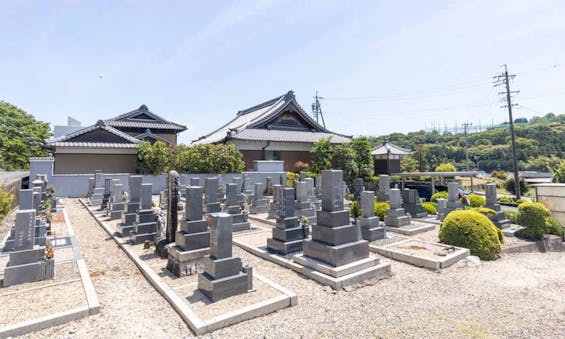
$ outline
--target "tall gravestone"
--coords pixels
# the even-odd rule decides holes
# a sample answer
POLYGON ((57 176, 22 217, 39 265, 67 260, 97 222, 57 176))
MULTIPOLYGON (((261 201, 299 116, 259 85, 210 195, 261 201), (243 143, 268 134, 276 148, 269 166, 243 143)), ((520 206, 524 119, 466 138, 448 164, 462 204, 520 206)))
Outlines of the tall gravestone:
POLYGON ((359 201, 361 196, 361 193, 364 189, 364 182, 362 178, 355 178, 353 182, 353 199, 357 201, 359 201))
POLYGON ((279 184, 281 195, 281 202, 278 204, 279 210, 277 214, 276 224, 272 231, 272 238, 267 239, 267 247, 270 251, 284 255, 301 251, 302 249, 303 240, 308 237, 309 229, 306 225, 301 225, 299 219, 295 214, 294 204, 295 204, 293 188, 282 188, 279 184))
POLYGON ((267 178, 266 176, 266 185, 264 194, 268 196, 272 196, 273 192, 273 184, 272 177, 268 176, 267 178))
POLYGON ((54 259, 47 259, 45 256, 45 245, 34 245, 36 211, 32 209, 16 211, 14 246, 14 252, 10 253, 9 260, 7 265, 4 270, 3 287, 24 283, 54 278, 54 259))
POLYGON ((390 190, 390 207, 384 219, 385 226, 398 227, 409 225, 411 221, 410 217, 406 215, 404 208, 402 208, 402 203, 401 194, 400 189, 394 188, 390 190))
POLYGON ((390 177, 387 175, 379 175, 378 179, 378 183, 379 189, 377 193, 377 201, 380 202, 389 202, 390 200, 390 177))
POLYGON ((134 244, 134 245, 142 243, 148 240, 152 242, 155 242, 157 234, 157 222, 156 217, 152 208, 152 183, 145 183, 141 185, 140 196, 140 208, 137 212, 136 217, 136 221, 134 224, 134 228, 133 232, 130 232, 130 242, 134 244))
POLYGON ((502 229, 511 227, 511 221, 507 219, 498 202, 497 197, 497 189, 495 183, 489 183, 485 185, 486 202, 484 207, 494 210, 497 213, 494 215, 489 217, 498 228, 502 229))
POLYGON ((86 196, 89 199, 91 199, 93 193, 94 187, 95 178, 93 177, 89 177, 88 180, 88 188, 86 196))
POLYGON ((360 228, 356 225, 351 225, 349 217, 349 211, 344 208, 343 189, 343 172, 339 170, 324 170, 322 174, 322 210, 317 212, 317 224, 312 225, 312 237, 303 241, 303 254, 295 256, 292 260, 315 271, 318 276, 325 276, 324 281, 328 282, 333 288, 338 289, 348 284, 355 283, 365 279, 373 277, 380 273, 382 269, 386 270, 386 267, 378 265, 379 259, 369 256, 369 244, 367 240, 361 239, 360 228))
POLYGON ((403 203, 402 206, 405 210, 408 213, 414 218, 422 218, 427 217, 427 213, 422 204, 419 197, 418 190, 414 189, 405 188, 402 192, 402 199, 403 203))
MULTIPOLYGON (((20 189, 19 194, 19 210, 33 210, 36 211, 35 218, 34 229, 34 245, 45 245, 46 239, 46 232, 47 228, 45 223, 41 219, 37 213, 37 212, 34 208, 34 196, 39 202, 40 194, 32 189, 20 189)), ((9 235, 5 242, 3 250, 1 250, 5 253, 15 251, 16 233, 16 228, 15 226, 10 229, 9 235)))
POLYGON ((201 186, 200 181, 201 181, 200 177, 191 177, 189 181, 189 186, 201 186))
POLYGON ((161 258, 168 258, 170 245, 176 241, 176 234, 178 227, 178 206, 180 198, 179 196, 180 180, 179 174, 176 171, 172 170, 168 172, 166 184, 167 183, 166 191, 167 193, 166 202, 167 207, 166 214, 167 214, 166 221, 165 235, 159 235, 159 237, 156 241, 156 253, 160 255, 161 258))
POLYGON ((439 220, 443 221, 448 212, 447 211, 447 199, 442 198, 438 198, 440 199, 437 199, 437 220, 439 220))
POLYGON ((374 210, 375 196, 373 191, 362 191, 360 197, 360 206, 362 210, 361 220, 360 218, 362 238, 370 242, 381 239, 384 239, 386 236, 385 228, 380 225, 380 221, 379 217, 375 216, 374 210))
POLYGON ((116 220, 121 218, 122 214, 125 209, 125 203, 123 200, 123 196, 124 192, 123 188, 123 184, 118 183, 114 183, 112 192, 110 200, 110 220, 116 220))
POLYGON ((251 183, 251 179, 249 175, 248 174, 244 174, 243 179, 243 187, 242 189, 244 194, 250 199, 252 199, 254 195, 254 187, 251 183))
POLYGON ((140 200, 141 188, 143 180, 143 177, 139 175, 130 175, 128 179, 129 192, 128 197, 128 202, 126 203, 124 212, 122 214, 121 223, 118 224, 118 233, 120 233, 122 237, 129 237, 130 232, 134 231, 134 225, 137 216, 137 212, 140 207, 140 200))
POLYGON ((256 183, 255 186, 255 193, 253 196, 251 207, 250 209, 250 213, 254 214, 265 213, 267 212, 267 201, 264 197, 263 194, 265 189, 264 188, 265 184, 263 183, 256 183))
POLYGON ((268 214, 267 219, 276 219, 278 215, 279 210, 279 206, 282 200, 283 186, 279 184, 275 185, 273 185, 273 199, 269 204, 268 214))
POLYGON ((105 210, 109 207, 108 204, 110 199, 111 193, 112 179, 110 178, 105 178, 104 183, 104 191, 102 200, 101 205, 101 210, 105 210))
POLYGON ((447 187, 448 185, 448 197, 446 205, 446 211, 445 215, 446 215, 452 211, 457 210, 462 208, 462 206, 461 202, 459 198, 459 185, 457 182, 453 181, 452 182, 448 182, 447 187))
POLYGON ((206 203, 205 209, 206 213, 210 214, 211 213, 216 213, 221 211, 220 203, 218 199, 218 195, 219 181, 218 177, 211 177, 205 179, 205 205, 206 203))
POLYGON ((236 295, 245 293, 252 289, 253 284, 252 270, 251 266, 243 266, 240 258, 232 256, 232 217, 225 213, 216 213, 211 214, 210 235, 210 255, 206 256, 203 264, 204 268, 204 272, 199 274, 198 279, 198 289, 213 302, 236 295))
POLYGON ((233 220, 233 231, 235 232, 245 230, 249 230, 251 227, 248 218, 247 214, 243 213, 241 206, 240 197, 241 195, 238 191, 238 186, 234 183, 226 184, 226 212, 232 216, 233 220))
POLYGON ((304 217, 308 219, 308 224, 311 225, 316 223, 316 210, 312 207, 312 203, 309 197, 309 184, 305 181, 296 181, 295 184, 296 201, 295 203, 296 213, 299 218, 304 217))
POLYGON ((104 176, 101 170, 95 170, 94 182, 94 186, 92 195, 91 200, 91 205, 94 207, 99 207, 102 203, 102 201, 104 193, 104 176))
POLYGON ((34 208, 33 203, 33 189, 20 189, 19 198, 19 210, 27 210, 32 209, 34 208))
POLYGON ((210 234, 207 223, 203 218, 203 186, 189 186, 186 191, 185 218, 181 222, 181 226, 175 237, 175 244, 168 251, 168 255, 167 268, 174 274, 179 277, 196 273, 198 266, 202 264, 203 257, 209 254, 210 240, 210 234))

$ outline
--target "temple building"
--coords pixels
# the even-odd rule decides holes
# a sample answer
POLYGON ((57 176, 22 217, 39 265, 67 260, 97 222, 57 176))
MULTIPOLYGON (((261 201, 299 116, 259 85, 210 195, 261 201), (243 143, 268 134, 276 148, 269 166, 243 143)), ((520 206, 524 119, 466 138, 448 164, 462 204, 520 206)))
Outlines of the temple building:
POLYGON ((105 120, 100 120, 94 125, 83 128, 75 123, 67 129, 67 134, 59 135, 45 141, 44 146, 52 151, 55 161, 54 170, 55 174, 69 174, 92 173, 97 169, 107 173, 135 173, 137 166, 137 152, 138 144, 142 141, 156 142, 161 141, 174 146, 177 142, 177 134, 187 129, 187 127, 169 121, 150 111, 147 106, 143 105, 136 110, 105 120))
POLYGON ((401 169, 400 160, 405 157, 409 156, 411 153, 410 149, 403 148, 390 143, 388 139, 385 139, 385 141, 379 145, 373 148, 371 152, 374 158, 374 168, 375 174, 387 174, 398 173, 402 172, 401 169))
POLYGON ((329 131, 310 117, 296 101, 293 91, 289 92, 255 106, 239 111, 233 119, 218 129, 193 141, 193 145, 201 144, 216 143, 234 144, 242 153, 247 169, 252 169, 254 160, 283 160, 286 171, 296 171, 297 169, 295 165, 298 161, 309 164, 313 158, 309 152, 313 144, 321 139, 331 137, 331 144, 350 142, 351 137, 329 131))

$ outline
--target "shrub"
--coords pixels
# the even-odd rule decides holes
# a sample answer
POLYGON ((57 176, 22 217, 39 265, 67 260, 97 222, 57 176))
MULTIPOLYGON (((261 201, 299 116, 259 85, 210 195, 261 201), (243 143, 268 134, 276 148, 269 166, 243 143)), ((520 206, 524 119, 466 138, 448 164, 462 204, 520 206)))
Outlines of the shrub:
POLYGON ((295 182, 298 181, 299 181, 300 176, 298 173, 290 172, 286 172, 286 187, 294 187, 295 182))
POLYGON ((311 166, 307 163, 301 161, 297 161, 294 165, 296 170, 301 171, 308 171, 310 167, 311 166))
POLYGON ((525 202, 518 207, 517 223, 525 227, 518 232, 518 236, 532 240, 538 240, 543 239, 543 235, 548 233, 547 219, 551 216, 550 211, 542 203, 525 202))
POLYGON ((361 216, 362 212, 359 201, 352 201, 350 205, 350 215, 355 219, 361 216))
POLYGON ((528 202, 528 200, 523 199, 519 199, 515 201, 517 205, 519 205, 525 202, 528 202))
POLYGON ((435 203, 429 202, 426 202, 422 203, 423 208, 425 209, 427 213, 433 215, 437 215, 437 208, 435 203))
MULTIPOLYGON (((495 218, 497 214, 496 215, 496 211, 488 208, 481 207, 477 207, 475 208, 470 208, 469 210, 477 212, 485 216, 494 223, 493 218, 495 218)), ((502 230, 497 227, 495 225, 499 239, 501 243, 504 243, 504 238, 502 230)))
POLYGON ((390 206, 388 203, 384 202, 375 202, 374 207, 375 211, 375 215, 379 217, 381 219, 379 220, 384 220, 384 218, 390 208, 390 206))
POLYGON ((548 234, 551 234, 563 237, 565 231, 563 227, 557 219, 553 217, 549 217, 546 221, 548 229, 548 234))
POLYGON ((506 218, 513 224, 517 224, 517 212, 513 211, 505 211, 504 213, 506 218))
POLYGON ((450 163, 442 163, 435 168, 435 172, 456 172, 456 169, 454 165, 450 163))
POLYGON ((484 206, 485 202, 486 204, 486 199, 482 196, 475 194, 470 194, 466 197, 468 197, 470 204, 471 207, 476 208, 484 206))
POLYGON ((440 191, 433 194, 430 199, 431 202, 437 203, 437 201, 440 197, 441 198, 447 199, 448 193, 447 191, 440 191))
MULTIPOLYGON (((515 188, 515 182, 513 177, 510 177, 505 183, 505 189, 512 194, 516 195, 515 188)), ((525 194, 529 189, 525 181, 521 178, 519 181, 520 188, 521 194, 525 194)))
POLYGON ((460 210, 449 213, 444 220, 440 227, 439 236, 442 242, 455 246, 463 247, 469 249, 472 255, 478 256, 483 260, 492 260, 497 258, 501 251, 501 242, 498 228, 485 216, 477 212, 469 210, 460 210))
POLYGON ((11 204, 13 200, 14 196, 9 192, 4 190, 4 186, 0 184, 0 221, 3 220, 6 215, 10 212, 11 208, 11 204))
POLYGON ((491 174, 492 177, 497 178, 502 180, 506 180, 507 178, 507 173, 506 171, 498 170, 493 170, 491 174))
POLYGON ((516 202, 516 199, 511 197, 499 197, 498 200, 499 202, 504 203, 512 203, 516 202))

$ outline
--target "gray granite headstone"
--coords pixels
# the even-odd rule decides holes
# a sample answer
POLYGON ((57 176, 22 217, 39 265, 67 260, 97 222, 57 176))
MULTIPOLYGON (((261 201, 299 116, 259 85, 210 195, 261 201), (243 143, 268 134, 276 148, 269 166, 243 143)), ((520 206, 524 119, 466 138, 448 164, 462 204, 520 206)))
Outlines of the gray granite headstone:
POLYGON ((189 186, 200 186, 200 178, 198 177, 191 177, 189 182, 189 186))
POLYGON ((15 227, 15 234, 14 251, 18 251, 27 250, 33 249, 35 232, 35 223, 36 211, 33 209, 28 209, 26 210, 20 210, 16 212, 15 227))
POLYGON ((238 187, 236 183, 232 183, 230 184, 226 184, 226 206, 234 206, 238 205, 238 197, 239 193, 238 191, 238 187))
POLYGON ((232 228, 231 215, 224 213, 211 214, 210 237, 210 255, 215 259, 220 259, 227 258, 232 256, 232 228))
POLYGON ((140 208, 143 210, 151 209, 152 207, 152 184, 150 183, 145 183, 141 185, 141 189, 140 191, 141 197, 140 208))
POLYGON ((344 209, 343 196, 343 186, 342 175, 343 175, 341 170, 327 170, 322 172, 322 210, 331 212, 332 211, 341 211, 344 209))
POLYGON ((143 181, 143 176, 131 175, 129 177, 129 201, 133 203, 134 202, 139 202, 140 200, 141 192, 141 188, 143 181))
POLYGON ((199 186, 192 186, 187 188, 186 204, 185 206, 186 212, 185 210, 186 219, 192 221, 201 220, 203 216, 202 208, 203 204, 203 187, 199 186))
POLYGON ((33 189, 20 189, 19 198, 19 209, 22 210, 27 210, 32 209, 34 208, 33 193, 33 189))
POLYGON ((494 183, 489 183, 485 185, 485 187, 486 205, 489 206, 493 206, 498 203, 497 196, 497 191, 496 184, 494 183))
POLYGON ((205 202, 208 203, 214 203, 218 202, 218 193, 219 181, 218 177, 211 177, 205 179, 205 202))

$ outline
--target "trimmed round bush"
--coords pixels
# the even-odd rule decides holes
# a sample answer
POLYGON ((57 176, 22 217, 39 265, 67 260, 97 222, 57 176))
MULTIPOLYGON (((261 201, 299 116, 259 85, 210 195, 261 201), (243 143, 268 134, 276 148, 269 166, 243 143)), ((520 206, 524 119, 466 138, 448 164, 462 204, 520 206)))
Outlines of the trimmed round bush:
POLYGON ((501 250, 501 242, 498 228, 485 216, 475 211, 469 210, 458 210, 448 214, 440 226, 439 235, 440 240, 444 243, 469 249, 472 255, 476 255, 483 260, 493 260, 499 257, 501 250))
POLYGON ((546 221, 547 222, 548 230, 548 234, 551 234, 563 237, 565 232, 565 231, 563 227, 557 219, 553 217, 549 217, 546 221))
POLYGON ((379 220, 384 220, 384 218, 390 208, 390 206, 388 203, 384 202, 375 202, 374 207, 376 217, 377 216, 381 219, 379 220))
POLYGON ((436 203, 437 203, 437 199, 442 198, 447 199, 448 195, 448 192, 446 191, 438 191, 431 196, 430 201, 436 203))
MULTIPOLYGON (((504 186, 506 190, 512 194, 516 194, 515 189, 515 182, 513 177, 510 177, 505 181, 504 186)), ((519 178, 519 183, 521 194, 525 194, 529 189, 528 185, 526 183, 523 178, 519 178)))
POLYGON ((435 203, 429 202, 426 202, 422 203, 423 208, 425 209, 427 213, 433 215, 437 215, 437 208, 435 203))
POLYGON ((482 196, 475 194, 470 194, 466 197, 468 197, 469 201, 471 207, 476 208, 484 206, 486 202, 486 199, 482 196))
POLYGON ((551 215, 550 211, 542 203, 524 202, 518 208, 517 223, 525 227, 516 233, 519 236, 531 240, 542 240, 544 235, 548 233, 548 227, 547 220, 551 215))
MULTIPOLYGON (((494 223, 493 217, 494 219, 496 216, 496 212, 495 210, 483 207, 478 207, 476 208, 470 208, 469 210, 477 212, 485 216, 494 223)), ((497 227, 495 225, 499 239, 501 243, 504 243, 504 238, 502 230, 497 227)))
POLYGON ((506 218, 513 224, 517 224, 517 212, 513 211, 505 211, 504 213, 506 218))

